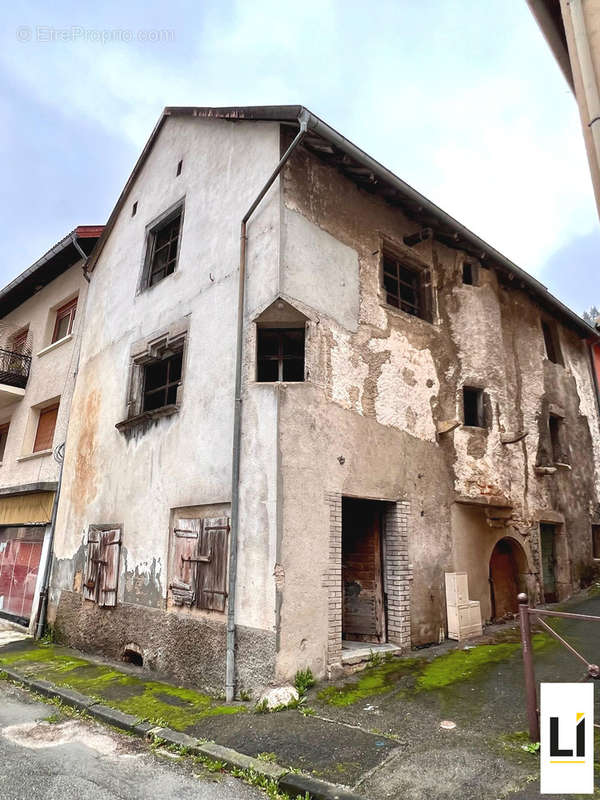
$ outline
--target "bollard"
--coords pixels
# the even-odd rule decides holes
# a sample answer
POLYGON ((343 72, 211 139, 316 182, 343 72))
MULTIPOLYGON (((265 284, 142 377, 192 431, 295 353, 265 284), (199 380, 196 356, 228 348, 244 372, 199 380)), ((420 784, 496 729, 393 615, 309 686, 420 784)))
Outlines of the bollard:
POLYGON ((530 739, 534 742, 538 742, 540 738, 539 733, 539 720, 537 706, 537 696, 532 647, 530 623, 528 605, 528 596, 521 592, 518 596, 520 627, 524 669, 527 713, 530 739))

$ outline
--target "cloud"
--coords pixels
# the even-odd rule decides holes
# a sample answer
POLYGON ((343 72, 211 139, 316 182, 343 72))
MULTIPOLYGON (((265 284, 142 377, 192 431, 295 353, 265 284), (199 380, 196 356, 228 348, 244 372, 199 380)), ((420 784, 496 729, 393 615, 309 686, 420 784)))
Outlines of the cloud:
POLYGON ((0 133, 8 162, 21 165, 35 151, 32 167, 14 173, 10 202, 29 213, 11 215, 12 244, 0 283, 28 266, 32 212, 39 231, 53 231, 48 246, 88 215, 105 218, 164 105, 204 105, 304 103, 397 174, 526 269, 539 274, 552 254, 595 229, 597 222, 575 103, 525 3, 482 3, 478 0, 422 0, 417 4, 383 0, 373 4, 357 0, 309 0, 294 7, 270 0, 190 3, 182 0, 103 4, 87 8, 62 0, 49 9, 36 2, 6 10, 0 61, 15 130, 0 133), (85 41, 19 43, 14 32, 20 25, 107 30, 174 30, 174 41, 96 43, 85 41), (80 197, 81 203, 28 202, 45 190, 40 184, 45 173, 64 185, 54 188, 60 197, 80 197))

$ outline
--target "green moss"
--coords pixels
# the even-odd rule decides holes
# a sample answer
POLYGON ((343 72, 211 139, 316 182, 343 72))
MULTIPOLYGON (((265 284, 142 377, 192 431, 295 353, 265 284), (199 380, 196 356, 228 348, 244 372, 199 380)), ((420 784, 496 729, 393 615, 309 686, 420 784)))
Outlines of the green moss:
POLYGON ((489 665, 503 661, 519 650, 520 646, 517 642, 492 645, 480 645, 464 650, 454 650, 427 663, 417 681, 417 688, 424 690, 440 689, 456 682, 469 679, 489 665))
POLYGON ((176 687, 162 682, 144 681, 114 669, 73 657, 51 646, 6 654, 0 660, 0 664, 10 664, 30 675, 52 681, 56 685, 68 687, 100 700, 110 706, 155 724, 172 727, 177 730, 184 730, 205 717, 238 713, 247 710, 243 707, 223 705, 209 695, 190 689, 176 687))
POLYGON ((399 659, 366 669, 357 680, 339 687, 333 686, 325 688, 318 693, 318 699, 329 704, 339 706, 346 706, 368 697, 392 691, 400 679, 412 673, 421 662, 417 659, 399 659))

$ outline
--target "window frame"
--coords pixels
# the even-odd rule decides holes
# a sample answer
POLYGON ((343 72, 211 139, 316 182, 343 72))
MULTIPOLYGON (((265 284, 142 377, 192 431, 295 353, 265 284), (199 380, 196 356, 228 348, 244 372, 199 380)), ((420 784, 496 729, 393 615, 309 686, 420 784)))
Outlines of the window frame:
MULTIPOLYGON (((179 259, 184 221, 184 214, 185 206, 184 199, 181 199, 146 227, 145 250, 140 291, 148 290, 159 284, 177 270, 179 259), (164 274, 162 278, 151 280, 154 274, 164 270, 153 270, 153 264, 156 253, 156 238, 162 231, 173 223, 179 217, 176 254, 172 262, 172 269, 164 274)), ((170 238, 168 242, 160 247, 171 246, 174 238, 170 238)))
POLYGON ((547 360, 560 366, 564 366, 564 360, 557 326, 555 322, 542 317, 540 321, 541 322, 542 334, 544 342, 545 356, 547 360))
POLYGON ((427 322, 433 325, 433 296, 432 273, 431 267, 402 252, 398 252, 393 246, 382 244, 379 277, 379 285, 384 304, 387 308, 427 322), (412 274, 416 280, 416 286, 411 287, 416 295, 416 302, 402 300, 400 293, 397 295, 398 303, 390 302, 390 297, 394 297, 385 285, 385 276, 387 275, 398 282, 398 292, 400 292, 400 282, 407 286, 409 282, 400 280, 400 268, 412 274), (386 269, 386 262, 393 262, 396 269, 395 275, 386 269), (402 303, 415 309, 417 313, 412 312, 402 307, 402 303))
POLYGON ((10 426, 10 422, 5 423, 0 423, 0 464, 3 462, 6 451, 6 448, 10 426))
POLYGON ((59 401, 47 406, 39 409, 38 413, 36 426, 32 448, 32 454, 36 453, 45 452, 52 449, 56 431, 56 426, 58 419, 58 413, 60 405, 60 401, 59 401), (42 447, 36 448, 41 420, 44 415, 51 413, 52 412, 56 412, 50 445, 49 447, 42 447))
POLYGON ((55 322, 51 339, 51 345, 63 339, 72 334, 75 320, 78 302, 78 295, 64 304, 55 311, 55 322), (60 324, 65 317, 69 319, 66 335, 58 336, 60 324))
POLYGON ((285 326, 272 325, 258 325, 256 331, 256 382, 261 383, 301 383, 306 382, 306 325, 289 325, 285 326), (282 352, 283 348, 283 335, 293 332, 300 332, 302 335, 302 356, 290 355, 286 355, 282 352), (260 356, 261 337, 266 333, 279 335, 278 347, 278 351, 276 355, 260 356), (284 365, 286 361, 290 362, 295 361, 302 361, 302 378, 297 380, 284 377, 284 365), (278 365, 278 376, 276 380, 265 380, 261 378, 260 369, 261 362, 271 362, 276 361, 278 365))
POLYGON ((482 430, 488 430, 490 426, 488 422, 485 407, 485 390, 481 387, 466 384, 462 386, 462 407, 463 427, 474 428, 482 430), (476 393, 476 423, 471 422, 467 422, 466 405, 465 401, 467 393, 476 393))
POLYGON ((592 550, 592 555, 594 560, 600 560, 600 523, 593 522, 595 523, 591 523, 592 550), (596 535, 597 533, 598 542, 596 547, 596 535))
POLYGON ((183 347, 174 350, 170 355, 162 355, 161 357, 155 358, 142 365, 141 409, 140 407, 141 414, 160 410, 168 407, 172 405, 177 405, 179 389, 183 381, 183 347), (149 390, 146 388, 147 382, 147 370, 153 366, 162 362, 166 362, 167 368, 166 382, 156 387, 149 390), (176 397, 174 403, 165 402, 161 405, 153 408, 146 408, 146 397, 149 395, 154 395, 160 392, 164 392, 164 399, 168 400, 169 391, 172 387, 176 387, 176 397), (171 373, 172 363, 175 358, 180 358, 179 375, 179 379, 172 381, 169 380, 171 373))

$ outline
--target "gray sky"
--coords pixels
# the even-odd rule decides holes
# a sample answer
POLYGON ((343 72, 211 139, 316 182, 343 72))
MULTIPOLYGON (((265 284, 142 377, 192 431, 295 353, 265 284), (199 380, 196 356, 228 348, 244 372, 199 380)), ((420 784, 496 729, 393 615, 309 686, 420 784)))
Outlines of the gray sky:
POLYGON ((104 223, 163 105, 230 105, 296 103, 305 105, 541 281, 578 312, 599 301, 598 260, 600 237, 576 104, 523 0, 305 0, 300 5, 264 0, 230 2, 226 0, 103 2, 86 8, 80 3, 57 0, 53 3, 27 2, 3 7, 0 83, 3 123, 0 134, 4 168, 1 203, 7 237, 0 266, 0 286, 19 273, 76 225, 104 223))

